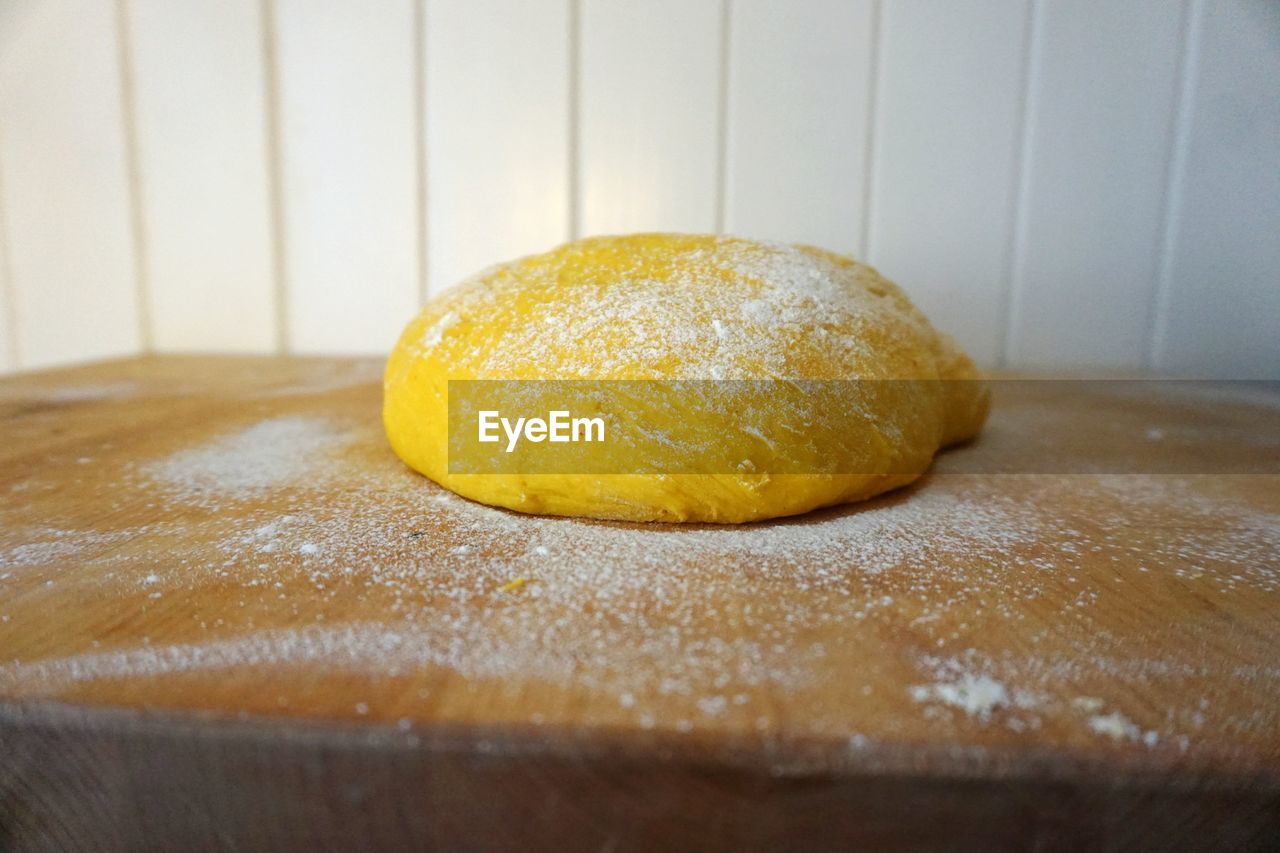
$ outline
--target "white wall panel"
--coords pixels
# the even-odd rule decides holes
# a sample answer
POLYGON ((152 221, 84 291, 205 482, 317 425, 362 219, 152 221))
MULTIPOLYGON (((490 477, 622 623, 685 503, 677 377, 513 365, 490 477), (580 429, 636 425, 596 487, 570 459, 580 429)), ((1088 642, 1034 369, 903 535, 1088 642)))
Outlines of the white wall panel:
MULTIPOLYGON (((12 277, 9 271, 8 241, 4 219, 5 208, 3 183, 0 181, 0 374, 17 369, 15 326, 16 318, 13 309, 13 290, 12 277)), ((0 26, 4 21, 4 16, 0 13, 0 26)), ((4 170, 0 168, 0 176, 4 170)))
POLYGON ((128 17, 144 220, 147 279, 153 342, 159 350, 205 350, 270 351, 276 347, 277 328, 271 233, 262 28, 259 0, 226 0, 217 4, 175 3, 168 0, 128 0, 128 17))
POLYGON ((711 232, 717 225, 721 6, 719 0, 582 0, 580 87, 580 164, 582 233, 610 233, 651 230, 711 232))
POLYGON ((1045 0, 1039 4, 1033 35, 1024 174, 1008 346, 1009 360, 1016 365, 1138 367, 1146 361, 1175 105, 1177 60, 1180 48, 1181 4, 1162 0, 1045 0))
POLYGON ((347 351, 386 353, 415 309, 419 298, 416 123, 415 98, 414 16, 412 0, 372 0, 360 4, 331 0, 274 0, 283 199, 288 345, 302 352, 347 351))
POLYGON ((868 260, 902 285, 933 322, 956 337, 979 362, 992 365, 999 359, 1007 284, 1012 206, 1020 143, 1029 5, 1025 0, 956 0, 941 5, 931 0, 890 0, 883 5, 878 77, 879 92, 871 186, 868 260))
POLYGON ((1185 149, 1174 178, 1174 204, 1155 354, 1157 368, 1178 373, 1280 379, 1280 5, 1270 0, 1199 0, 1195 5, 1183 140, 1185 149))
POLYGON ((115 12, 110 0, 58 3, 6 2, 0 16, 0 167, 9 261, 18 327, 19 362, 27 368, 136 352, 141 343, 125 147, 115 12))
POLYGON ((904 285, 929 315, 983 361, 1021 368, 1142 368, 1225 376, 1280 376, 1280 7, 1272 0, 458 0, 228 0, 224 3, 172 3, 159 0, 0 0, 0 295, 0 370, 139 352, 150 342, 162 349, 386 353, 427 286, 435 293, 493 261, 543 249, 577 233, 718 229, 860 253, 904 285))
POLYGON ((726 231, 744 236, 810 243, 846 253, 856 252, 863 229, 865 165, 872 70, 872 0, 741 0, 731 5, 728 104, 726 231))
POLYGON ((517 256, 545 250, 569 237, 569 0, 430 0, 425 15, 428 287, 436 293, 485 266, 517 256))

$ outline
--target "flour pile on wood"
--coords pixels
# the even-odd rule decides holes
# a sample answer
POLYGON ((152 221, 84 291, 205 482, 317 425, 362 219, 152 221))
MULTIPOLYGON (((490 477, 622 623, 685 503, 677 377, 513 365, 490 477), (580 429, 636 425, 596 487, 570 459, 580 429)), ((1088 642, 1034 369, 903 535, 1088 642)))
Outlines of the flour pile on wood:
POLYGON ((320 478, 328 469, 327 457, 342 444, 340 434, 322 419, 302 417, 280 417, 261 422, 193 449, 181 451, 145 468, 146 475, 155 482, 188 498, 203 495, 251 494, 300 481, 309 474, 320 478))

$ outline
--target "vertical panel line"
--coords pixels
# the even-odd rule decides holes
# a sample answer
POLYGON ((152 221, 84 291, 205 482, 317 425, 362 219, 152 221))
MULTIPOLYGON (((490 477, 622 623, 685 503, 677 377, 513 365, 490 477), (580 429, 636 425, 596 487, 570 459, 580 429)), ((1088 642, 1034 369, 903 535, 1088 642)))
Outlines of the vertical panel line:
POLYGON ((861 260, 869 262, 869 253, 872 236, 871 222, 875 157, 875 141, 878 131, 880 100, 880 60, 883 35, 882 19, 883 13, 881 0, 872 0, 870 11, 870 22, 867 93, 867 109, 863 163, 863 181, 861 205, 862 218, 858 240, 858 255, 861 260))
POLYGON ((1029 207, 1031 149, 1035 123, 1035 110, 1039 88, 1042 12, 1040 0, 1032 0, 1023 26, 1022 89, 1014 125, 1019 129, 1012 161, 1013 178, 1010 182, 1010 192, 1008 201, 1009 223, 1003 267, 1000 302, 1002 314, 997 325, 1000 336, 997 349, 998 366, 1006 367, 1011 363, 1014 344, 1013 325, 1016 321, 1021 301, 1021 292, 1025 284, 1021 279, 1027 238, 1029 207))
POLYGON ((416 177, 416 205, 417 225, 416 242, 418 273, 419 303, 425 303, 429 296, 428 261, 429 238, 428 227, 426 112, 426 88, 427 76, 426 53, 426 0, 413 0, 413 89, 414 133, 416 177))
POLYGON ((287 291, 288 287, 287 233, 284 197, 283 156, 280 114, 280 89, 276 0, 260 0, 262 51, 265 90, 264 95, 268 186, 272 255, 276 336, 276 351, 281 353, 289 351, 290 345, 287 291))
POLYGON ((1168 334, 1168 317, 1172 295, 1173 259, 1178 224, 1183 204, 1184 188, 1194 97, 1194 87, 1200 61, 1199 46, 1204 10, 1202 0, 1187 0, 1183 4, 1180 34, 1181 44, 1175 78, 1176 84, 1172 131, 1166 155, 1166 168, 1156 269, 1149 321, 1149 336, 1146 366, 1152 370, 1163 366, 1168 334))
POLYGON ((717 99, 717 156, 715 226, 716 233, 724 233, 727 221, 728 191, 728 163, 729 155, 728 126, 729 122, 732 18, 732 0, 721 0, 719 44, 719 74, 717 99))
POLYGON ((0 149, 0 299, 4 302, 8 357, 13 370, 21 369, 21 350, 19 344, 20 325, 18 321, 18 301, 11 260, 7 219, 5 185, 3 178, 3 151, 0 149))
POLYGON ((125 163, 137 309, 141 349, 146 354, 155 350, 155 336, 144 205, 143 181, 137 124, 136 83, 128 5, 129 0, 116 0, 114 6, 117 40, 117 66, 121 89, 121 107, 125 149, 125 163))
POLYGON ((567 179, 567 219, 566 228, 569 239, 575 240, 582 236, 581 206, 581 102, 581 0, 568 0, 568 78, 567 179))

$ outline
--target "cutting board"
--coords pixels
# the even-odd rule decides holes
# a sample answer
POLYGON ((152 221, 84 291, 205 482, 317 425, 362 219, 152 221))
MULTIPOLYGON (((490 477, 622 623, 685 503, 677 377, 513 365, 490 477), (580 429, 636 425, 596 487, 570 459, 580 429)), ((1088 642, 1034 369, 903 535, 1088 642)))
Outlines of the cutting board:
POLYGON ((844 847, 1264 847, 1280 841, 1280 411, 1275 388, 1234 383, 996 382, 993 420, 977 442, 947 452, 917 484, 865 504, 739 528, 624 525, 515 515, 465 502, 402 467, 381 437, 379 364, 332 359, 155 357, 21 375, 0 383, 0 849, 147 849, 185 841, 214 848, 485 847, 582 849, 844 847))

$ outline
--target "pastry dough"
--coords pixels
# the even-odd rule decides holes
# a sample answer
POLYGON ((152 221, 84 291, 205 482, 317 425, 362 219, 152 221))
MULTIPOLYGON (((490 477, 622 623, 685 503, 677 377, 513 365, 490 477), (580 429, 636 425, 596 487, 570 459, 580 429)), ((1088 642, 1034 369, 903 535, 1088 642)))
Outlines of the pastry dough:
MULTIPOLYGON (((393 449, 410 467, 469 499, 525 512, 643 521, 745 522, 800 513, 824 506, 863 499, 910 482, 926 469, 938 448, 976 435, 986 417, 989 396, 969 358, 932 326, 895 285, 869 267, 822 249, 708 235, 642 234, 584 239, 488 269, 433 299, 406 328, 390 357, 385 374, 384 424, 393 449), (667 444, 657 466, 678 473, 449 473, 448 386, 449 379, 848 380, 926 380, 921 383, 818 383, 820 390, 783 407, 766 400, 734 410, 738 422, 726 422, 725 414, 660 396, 618 398, 628 419, 657 431, 678 424, 683 435, 702 435, 706 440, 667 444), (743 463, 712 473, 683 473, 710 457, 743 463)), ((626 472, 629 459, 618 457, 617 470, 626 472)), ((770 383, 749 383, 766 394, 770 383)))

